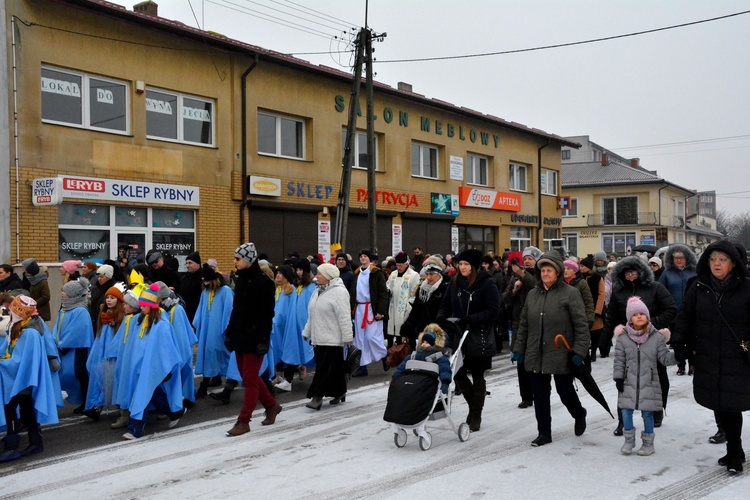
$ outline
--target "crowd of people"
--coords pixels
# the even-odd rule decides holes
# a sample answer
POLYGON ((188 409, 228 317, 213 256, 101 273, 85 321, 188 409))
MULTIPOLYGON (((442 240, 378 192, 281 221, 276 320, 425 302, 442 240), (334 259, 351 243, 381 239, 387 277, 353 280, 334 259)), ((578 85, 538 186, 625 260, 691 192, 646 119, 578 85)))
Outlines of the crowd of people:
MULTIPOLYGON (((0 461, 9 461, 43 451, 40 424, 57 423, 57 410, 67 401, 76 412, 98 422, 103 408, 119 408, 119 416, 110 427, 127 430, 124 440, 143 437, 149 412, 158 413, 173 428, 196 400, 208 397, 227 405, 239 384, 245 390, 241 411, 228 436, 239 436, 250 431, 250 420, 258 401, 266 409, 262 425, 273 425, 282 408, 275 398, 276 391, 290 391, 315 370, 306 392, 308 409, 320 411, 325 397, 332 406, 346 401, 348 376, 365 377, 372 362, 403 372, 403 356, 395 361, 388 356, 413 351, 419 359, 451 346, 464 331, 463 362, 452 378, 468 406, 466 421, 472 432, 480 431, 487 390, 485 375, 507 343, 516 371, 521 410, 534 407, 538 435, 530 444, 535 447, 552 443, 551 382, 572 418, 576 437, 585 433, 587 412, 573 387, 576 374, 614 352, 612 380, 618 392, 616 436, 625 437, 620 453, 631 454, 636 446, 635 410, 640 411, 643 423, 639 456, 654 454, 655 428, 661 427, 669 393, 669 365, 678 364, 677 376, 693 376, 696 403, 714 411, 718 431, 709 441, 726 444, 726 454, 717 461, 731 473, 741 472, 745 458, 741 443, 742 412, 750 408, 750 287, 745 248, 720 240, 697 257, 686 245, 672 244, 661 257, 646 254, 618 257, 601 252, 579 258, 532 247, 499 255, 470 248, 455 255, 427 254, 418 246, 411 257, 404 251, 381 262, 369 248, 355 257, 340 252, 325 263, 321 256, 299 257, 295 252, 276 267, 249 242, 235 249, 233 273, 222 274, 213 258, 204 263, 196 250, 185 257, 186 272, 180 277, 170 256, 151 250, 140 263, 121 250, 117 260, 100 264, 70 260, 62 263, 61 307, 54 318, 51 313, 48 271, 31 258, 23 261, 21 277, 8 265, 0 265, 0 291, 5 311, 0 348, 0 386, 4 407, 0 422, 6 429, 0 461), (347 371, 347 352, 353 344, 361 353, 359 367, 347 371), (20 430, 28 431, 28 447, 20 449, 20 430)), ((441 367, 441 391, 446 392, 452 375, 441 367)))

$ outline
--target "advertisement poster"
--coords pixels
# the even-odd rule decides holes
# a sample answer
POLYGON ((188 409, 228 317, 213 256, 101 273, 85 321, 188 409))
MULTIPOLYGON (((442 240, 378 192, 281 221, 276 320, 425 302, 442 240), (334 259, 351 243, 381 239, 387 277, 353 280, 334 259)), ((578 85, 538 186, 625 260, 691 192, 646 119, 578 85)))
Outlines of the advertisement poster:
POLYGON ((329 220, 318 220, 318 251, 323 257, 325 262, 329 262, 331 255, 330 247, 331 243, 331 225, 329 220))
POLYGON ((402 251, 402 224, 392 224, 392 251, 391 255, 395 256, 402 251))
POLYGON ((463 157, 454 156, 450 156, 450 169, 449 167, 450 175, 450 180, 456 180, 463 181, 463 157))
POLYGON ((452 226, 451 229, 451 252, 455 254, 459 252, 459 231, 457 226, 452 226))
POLYGON ((465 187, 461 186, 459 190, 460 206, 472 207, 496 210, 501 210, 517 212, 521 211, 521 198, 519 194, 493 191, 489 190, 465 187))

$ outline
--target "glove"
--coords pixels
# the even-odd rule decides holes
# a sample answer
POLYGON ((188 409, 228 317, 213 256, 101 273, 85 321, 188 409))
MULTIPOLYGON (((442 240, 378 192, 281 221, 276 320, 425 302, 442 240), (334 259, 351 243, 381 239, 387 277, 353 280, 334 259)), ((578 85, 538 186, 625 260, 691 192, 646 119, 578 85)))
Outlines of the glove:
POLYGON ((580 367, 584 366, 584 358, 577 354, 574 354, 571 359, 572 362, 575 366, 580 367))
POLYGON ((441 390, 442 394, 447 395, 449 391, 449 384, 445 383, 444 382, 441 386, 441 390))
POLYGON ((519 364, 523 364, 524 362, 525 355, 522 353, 518 353, 515 352, 511 353, 511 361, 515 361, 519 364))
POLYGON ((59 371, 61 367, 60 363, 56 357, 51 357, 53 358, 49 358, 49 364, 51 372, 57 372, 59 371))
POLYGON ((676 345, 674 347, 674 354, 675 358, 678 363, 684 363, 686 360, 686 354, 684 346, 680 346, 676 345))
POLYGON ((624 379, 615 379, 615 384, 618 391, 618 392, 622 393, 624 390, 624 379))
POLYGON ((266 355, 268 353, 269 349, 269 345, 265 343, 259 343, 256 348, 256 352, 255 352, 258 357, 262 357, 266 355))

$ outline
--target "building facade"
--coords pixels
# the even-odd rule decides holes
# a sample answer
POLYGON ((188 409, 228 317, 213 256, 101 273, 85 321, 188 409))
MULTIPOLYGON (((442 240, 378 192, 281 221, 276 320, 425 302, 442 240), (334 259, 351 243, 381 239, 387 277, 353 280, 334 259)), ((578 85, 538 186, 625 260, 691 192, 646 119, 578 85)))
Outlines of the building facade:
MULTIPOLYGON (((99 261, 116 256, 118 247, 128 245, 133 256, 141 258, 150 247, 174 255, 181 261, 197 248, 204 259, 217 258, 222 269, 230 268, 234 248, 243 241, 251 241, 275 263, 294 250, 301 255, 321 253, 327 258, 340 184, 352 75, 160 18, 153 2, 146 2, 133 11, 99 0, 24 0, 6 4, 9 87, 10 138, 17 134, 17 148, 11 143, 1 194, 10 201, 4 261, 18 262, 30 256, 52 263, 72 258, 99 261)), ((576 148, 574 141, 402 89, 375 84, 376 192, 378 249, 381 257, 419 245, 431 254, 472 247, 485 251, 522 247, 560 236, 562 224, 558 207, 561 147, 576 148)), ((357 122, 346 249, 351 254, 368 245, 365 119, 363 111, 357 122)))
POLYGON ((716 195, 715 191, 701 191, 688 198, 686 208, 686 225, 688 229, 687 242, 696 252, 700 252, 713 242, 717 241, 725 237, 723 234, 717 230, 716 211, 716 195))

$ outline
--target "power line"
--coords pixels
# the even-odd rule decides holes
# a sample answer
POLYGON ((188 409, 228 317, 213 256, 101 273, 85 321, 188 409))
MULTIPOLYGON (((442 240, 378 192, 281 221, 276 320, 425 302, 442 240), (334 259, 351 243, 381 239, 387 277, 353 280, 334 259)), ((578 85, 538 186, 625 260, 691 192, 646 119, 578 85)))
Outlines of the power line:
MULTIPOLYGON (((351 23, 347 21, 335 17, 305 6, 297 3, 290 0, 286 0, 286 2, 295 5, 304 9, 318 14, 322 14, 327 17, 338 21, 342 23, 347 26, 353 26, 358 27, 357 23, 351 23)), ((275 3, 279 3, 274 0, 271 0, 275 3)))
POLYGON ((721 141, 729 141, 739 139, 750 138, 750 134, 746 135, 742 135, 722 137, 719 138, 705 139, 667 143, 628 147, 610 148, 614 151, 618 151, 634 149, 654 148, 667 146, 682 145, 696 144, 708 142, 721 141))
POLYGON ((690 154, 700 152, 720 151, 724 150, 741 149, 750 148, 750 145, 746 146, 741 146, 725 148, 716 148, 700 150, 683 151, 660 153, 654 153, 652 154, 638 155, 642 157, 657 156, 669 155, 680 154, 690 154))
MULTIPOLYGON (((304 17, 288 12, 268 6, 259 3, 252 0, 244 0, 245 3, 253 4, 270 10, 276 12, 298 19, 330 29, 341 30, 341 28, 328 25, 323 25, 318 21, 314 21, 304 17)), ((349 25, 345 28, 348 29, 349 25)), ((265 15, 270 15, 268 14, 262 14, 265 15)))
MULTIPOLYGON (((318 15, 320 12, 304 7, 307 11, 308 10, 313 12, 308 14, 324 20, 331 21, 335 21, 342 26, 346 27, 348 29, 353 27, 356 28, 356 23, 350 23, 346 21, 342 20, 326 14, 322 15, 318 15)), ((305 10, 295 7, 287 6, 287 8, 301 12, 305 12, 305 10)), ((270 0, 271 2, 280 5, 282 4, 277 0, 270 0)), ((298 5, 291 2, 286 2, 291 4, 298 5)))
POLYGON ((618 35, 580 41, 529 48, 485 53, 451 56, 444 56, 423 58, 388 60, 380 60, 374 61, 380 63, 390 63, 419 62, 460 59, 512 54, 572 46, 612 40, 669 30, 679 28, 720 20, 750 13, 750 10, 727 15, 691 22, 659 28, 618 35))

